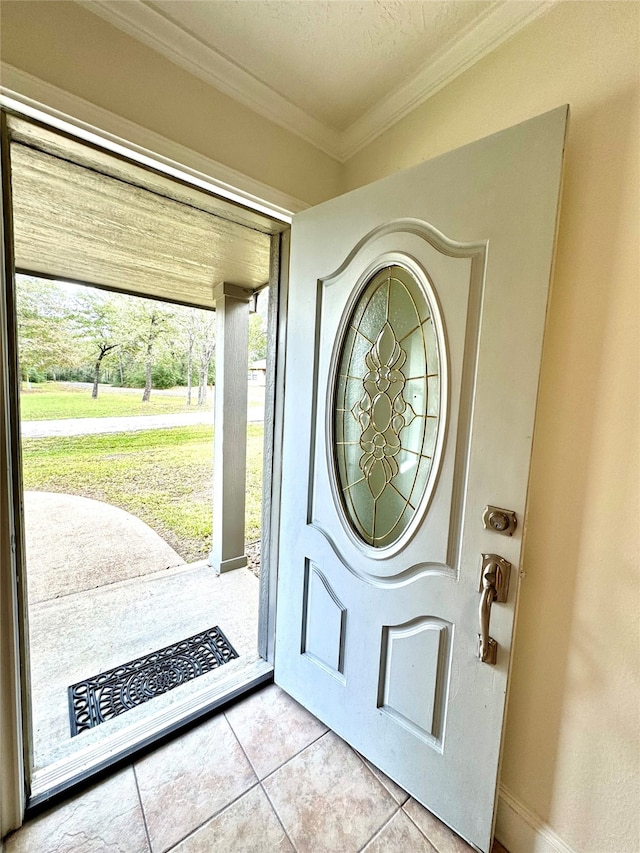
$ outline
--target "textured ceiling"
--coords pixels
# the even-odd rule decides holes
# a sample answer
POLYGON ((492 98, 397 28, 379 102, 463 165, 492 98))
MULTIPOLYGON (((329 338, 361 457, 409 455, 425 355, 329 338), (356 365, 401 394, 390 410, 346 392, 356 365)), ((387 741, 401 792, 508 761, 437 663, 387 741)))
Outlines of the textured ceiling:
POLYGON ((74 0, 221 91, 344 162, 421 103, 554 5, 555 0, 346 0, 102 0, 74 0))
POLYGON ((423 67, 476 24, 489 10, 503 4, 487 0, 430 0, 426 2, 399 0, 372 0, 368 2, 301 0, 269 0, 216 0, 212 2, 188 2, 184 0, 153 0, 146 4, 267 85, 276 92, 330 128, 343 131, 386 95, 411 78, 423 67))

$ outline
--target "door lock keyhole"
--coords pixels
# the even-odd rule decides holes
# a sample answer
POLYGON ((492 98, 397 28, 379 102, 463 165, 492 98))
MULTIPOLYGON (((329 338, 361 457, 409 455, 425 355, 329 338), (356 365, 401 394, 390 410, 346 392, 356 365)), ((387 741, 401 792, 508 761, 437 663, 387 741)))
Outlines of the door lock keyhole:
POLYGON ((517 525, 517 520, 516 513, 510 510, 507 510, 493 506, 487 506, 484 511, 483 516, 483 523, 485 528, 501 534, 511 536, 515 530, 517 525))
POLYGON ((501 512, 492 512, 489 516, 488 522, 491 527, 497 531, 501 532, 507 529, 509 525, 509 520, 505 513, 501 512))

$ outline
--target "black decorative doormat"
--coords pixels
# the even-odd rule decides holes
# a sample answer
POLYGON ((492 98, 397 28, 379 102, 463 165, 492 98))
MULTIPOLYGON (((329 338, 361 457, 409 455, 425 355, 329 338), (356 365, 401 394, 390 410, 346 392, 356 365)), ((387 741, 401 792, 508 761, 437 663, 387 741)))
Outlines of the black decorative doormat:
POLYGON ((209 672, 239 656, 219 627, 215 626, 208 630, 70 686, 68 692, 71 736, 75 736, 203 674, 209 672))

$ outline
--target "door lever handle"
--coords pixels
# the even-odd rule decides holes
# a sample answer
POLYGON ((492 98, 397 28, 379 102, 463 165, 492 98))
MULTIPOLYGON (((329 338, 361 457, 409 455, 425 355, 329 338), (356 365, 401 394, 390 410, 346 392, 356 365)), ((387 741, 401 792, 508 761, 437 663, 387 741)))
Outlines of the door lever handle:
POLYGON ((478 637, 478 657, 482 662, 495 665, 497 657, 497 642, 489 634, 491 607, 494 602, 506 602, 508 593, 511 564, 496 554, 483 554, 479 590, 481 594, 479 606, 479 615, 480 633, 478 637))

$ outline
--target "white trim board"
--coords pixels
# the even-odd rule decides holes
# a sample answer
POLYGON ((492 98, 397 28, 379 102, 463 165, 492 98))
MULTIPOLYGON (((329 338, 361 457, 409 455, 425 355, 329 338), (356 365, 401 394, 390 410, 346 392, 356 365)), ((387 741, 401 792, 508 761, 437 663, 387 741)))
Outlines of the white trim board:
POLYGON ((45 121, 53 126, 64 129, 66 123, 80 138, 99 137, 102 143, 114 150, 124 148, 137 155, 142 162, 150 159, 164 167, 169 174, 185 177, 195 185, 287 223, 291 221, 292 215, 309 206, 302 201, 146 128, 5 63, 0 62, 0 103, 8 108, 15 106, 26 115, 45 121))
POLYGON ((503 2, 490 11, 464 33, 458 41, 435 55, 409 80, 388 94, 343 132, 318 120, 253 76, 234 62, 186 31, 153 8, 142 3, 115 3, 110 0, 77 0, 80 4, 112 25, 132 36, 220 91, 310 143, 339 161, 344 162, 465 71, 534 20, 549 11, 558 0, 524 0, 503 2))
POLYGON ((511 853, 576 853, 573 849, 562 840, 552 828, 500 784, 495 833, 496 839, 511 853))
POLYGON ((515 2, 509 0, 485 16, 456 42, 447 49, 434 55, 416 75, 381 100, 344 132, 341 142, 341 161, 345 161, 374 140, 431 97, 530 23, 550 10, 557 0, 541 0, 537 2, 522 0, 515 2))
POLYGON ((108 0, 77 0, 80 4, 112 25, 150 47, 189 72, 255 112, 294 132, 299 136, 334 157, 339 148, 340 134, 311 116, 237 65, 162 15, 156 10, 141 3, 114 3, 108 0))

